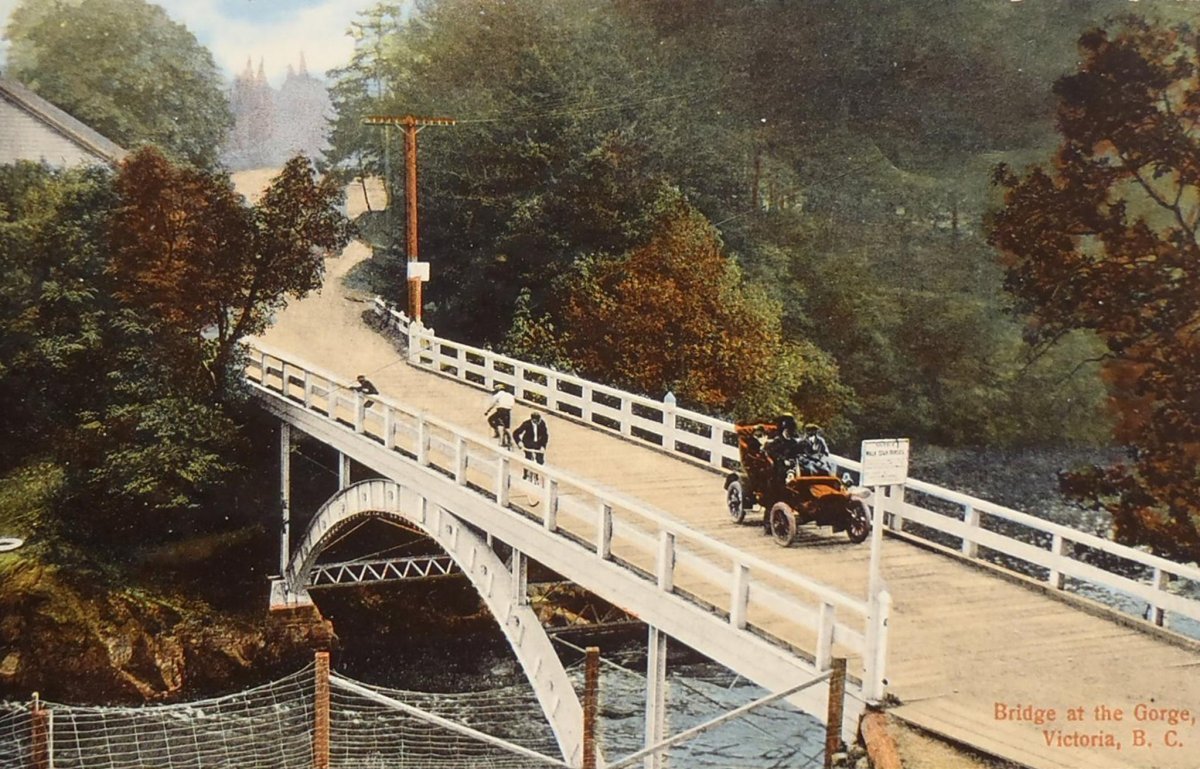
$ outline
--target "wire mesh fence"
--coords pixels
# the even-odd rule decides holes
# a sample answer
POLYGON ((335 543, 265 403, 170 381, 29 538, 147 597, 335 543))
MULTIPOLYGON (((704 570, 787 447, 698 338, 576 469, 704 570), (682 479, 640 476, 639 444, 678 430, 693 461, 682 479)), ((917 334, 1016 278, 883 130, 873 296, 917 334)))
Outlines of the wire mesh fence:
MULTIPOLYGON (((311 769, 314 765, 314 727, 317 703, 314 665, 291 675, 236 694, 185 703, 136 707, 81 706, 41 701, 38 705, 50 727, 37 734, 35 706, 27 703, 0 702, 0 769, 221 769, 311 769)), ((559 745, 529 683, 454 694, 407 691, 359 683, 335 675, 329 698, 328 769, 509 769, 561 765, 559 745)), ((744 717, 722 724, 664 752, 665 766, 811 769, 822 765, 825 729, 816 719, 780 702, 754 709, 744 717)), ((646 678, 638 660, 615 653, 601 667, 597 724, 598 748, 608 763, 644 748, 646 678)), ((760 697, 764 691, 713 665, 684 665, 668 672, 666 733, 679 733, 760 697)), ((568 668, 577 690, 582 691, 584 674, 581 662, 568 668)))

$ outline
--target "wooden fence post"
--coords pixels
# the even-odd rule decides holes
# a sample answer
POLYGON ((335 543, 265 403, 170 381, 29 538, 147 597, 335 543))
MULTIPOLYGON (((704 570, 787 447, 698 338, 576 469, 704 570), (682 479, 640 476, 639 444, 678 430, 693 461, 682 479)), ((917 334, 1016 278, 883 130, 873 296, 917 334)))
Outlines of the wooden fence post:
POLYGON ((833 754, 839 752, 842 744, 841 731, 843 716, 845 685, 847 662, 844 657, 839 657, 832 660, 827 709, 827 724, 824 757, 824 769, 832 769, 832 760, 833 754))
POLYGON ((330 664, 328 651, 318 651, 315 655, 315 685, 313 739, 313 769, 330 769, 330 664))
POLYGON ((31 731, 30 758, 33 769, 52 769, 52 751, 51 712, 42 706, 38 693, 34 691, 31 706, 31 731))
POLYGON ((598 710, 599 648, 593 646, 586 649, 585 664, 585 683, 583 703, 583 758, 582 765, 583 769, 596 769, 596 726, 598 710))

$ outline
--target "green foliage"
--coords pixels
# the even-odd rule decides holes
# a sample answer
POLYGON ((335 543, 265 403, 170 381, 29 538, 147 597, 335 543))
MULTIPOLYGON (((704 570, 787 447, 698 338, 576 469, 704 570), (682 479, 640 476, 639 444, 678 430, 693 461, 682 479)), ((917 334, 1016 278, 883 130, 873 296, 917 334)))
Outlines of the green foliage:
POLYGON ((339 250, 349 239, 349 225, 337 207, 341 192, 331 179, 316 180, 310 161, 299 155, 288 162, 253 208, 246 208, 226 176, 173 165, 152 148, 145 148, 124 161, 115 187, 121 200, 110 229, 113 254, 108 269, 121 302, 142 312, 169 332, 198 341, 205 331, 213 337, 210 353, 202 361, 218 391, 229 377, 235 347, 242 337, 264 331, 271 313, 281 308, 289 297, 302 297, 320 285, 326 252, 339 250))
POLYGON ((657 397, 669 389, 683 401, 729 414, 742 400, 760 407, 801 400, 813 390, 836 391, 836 375, 815 349, 785 345, 780 332, 779 309, 759 292, 745 289, 737 266, 722 253, 722 244, 715 228, 694 207, 667 195, 657 232, 648 242, 619 257, 584 260, 564 283, 557 313, 568 331, 560 338, 563 348, 584 374, 657 397))
POLYGON ((1200 412, 1195 395, 1200 392, 1200 291, 1200 241, 1197 230, 1200 213, 1200 140, 1195 129, 1200 112, 1196 64, 1200 41, 1190 26, 1165 27, 1132 17, 1088 33, 1080 39, 1082 60, 1078 72, 1057 82, 1061 143, 1051 168, 1036 167, 1022 177, 1001 166, 995 176, 1005 192, 1005 206, 994 216, 991 237, 1007 258, 1007 288, 1033 316, 1026 335, 1038 349, 1049 349, 1078 329, 1096 334, 1104 344, 1103 368, 1117 414, 1117 437, 1132 446, 1130 462, 1108 468, 1097 468, 1067 478, 1067 489, 1077 497, 1109 509, 1119 537, 1189 561, 1200 557, 1200 412))
POLYGON ((23 0, 12 13, 5 34, 10 42, 7 73, 100 133, 128 148, 143 143, 157 144, 174 158, 202 166, 216 163, 217 150, 232 121, 221 79, 210 54, 185 27, 172 21, 160 7, 141 0, 23 0))
MULTIPOLYGON (((0 167, 0 402, 10 405, 0 413, 0 434, 11 436, 40 436, 51 442, 73 423, 73 414, 91 399, 104 365, 104 322, 103 287, 105 215, 113 203, 107 172, 96 168, 58 172, 37 164, 21 163, 0 167)), ((12 461, 31 448, 19 440, 0 441, 0 462, 12 461)))
POLYGON ((272 310, 319 285, 325 251, 340 248, 348 237, 347 224, 337 208, 339 190, 328 180, 315 180, 310 163, 300 157, 288 163, 255 207, 247 208, 226 177, 171 164, 154 148, 144 148, 126 159, 115 178, 106 170, 57 171, 31 163, 0 167, 0 373, 0 398, 16 407, 3 410, 0 466, 7 468, 45 457, 63 469, 62 495, 54 512, 66 536, 97 545, 122 546, 170 535, 184 511, 196 529, 228 520, 227 494, 240 493, 235 480, 251 450, 241 431, 239 338, 263 329, 272 310))
MULTIPOLYGON (((448 115, 459 124, 422 132, 420 142, 421 254, 434 264, 427 314, 441 333, 567 364, 556 347, 575 334, 595 335, 562 315, 561 302, 571 279, 647 246, 664 217, 662 190, 673 190, 718 228, 725 250, 740 266, 739 300, 779 316, 781 347, 766 349, 733 403, 712 391, 708 403, 749 415, 787 404, 847 436, 905 435, 925 442, 1020 445, 1095 440, 1105 427, 1094 411, 1104 395, 1093 370, 1064 355, 1030 357, 1001 293, 1002 275, 982 234, 981 218, 989 202, 988 170, 998 157, 1021 157, 1052 140, 1051 81, 1072 63, 1074 31, 1122 3, 1009 4, 972 0, 951 7, 933 0, 886 4, 685 0, 517 0, 500 9, 486 0, 424 0, 408 22, 389 4, 363 14, 356 60, 339 75, 337 156, 347 169, 385 172, 397 199, 402 189, 400 130, 361 127, 363 114, 448 115)), ((403 226, 399 199, 389 213, 393 242, 377 252, 391 267, 383 291, 403 285, 403 226)), ((665 380, 704 380, 704 371, 674 371, 638 386, 660 388, 665 380)), ((633 383, 633 365, 664 368, 658 361, 630 359, 614 377, 633 383)), ((577 346, 570 355, 581 368, 588 353, 577 346)), ((691 366, 710 367, 710 359, 697 354, 691 366)))

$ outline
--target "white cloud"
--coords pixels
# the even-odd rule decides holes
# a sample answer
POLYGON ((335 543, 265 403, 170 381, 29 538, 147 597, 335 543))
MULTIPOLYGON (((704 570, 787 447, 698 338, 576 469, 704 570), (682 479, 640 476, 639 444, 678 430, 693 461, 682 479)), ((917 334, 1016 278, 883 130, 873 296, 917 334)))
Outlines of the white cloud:
POLYGON ((288 65, 297 66, 303 52, 310 73, 321 77, 329 69, 346 64, 353 51, 353 42, 345 33, 358 11, 373 6, 372 0, 330 0, 309 8, 299 9, 285 23, 265 23, 225 17, 218 13, 215 0, 159 0, 169 15, 187 26, 210 49, 218 65, 230 76, 243 71, 247 58, 251 59, 256 71, 261 60, 269 80, 277 86, 284 78, 288 65))

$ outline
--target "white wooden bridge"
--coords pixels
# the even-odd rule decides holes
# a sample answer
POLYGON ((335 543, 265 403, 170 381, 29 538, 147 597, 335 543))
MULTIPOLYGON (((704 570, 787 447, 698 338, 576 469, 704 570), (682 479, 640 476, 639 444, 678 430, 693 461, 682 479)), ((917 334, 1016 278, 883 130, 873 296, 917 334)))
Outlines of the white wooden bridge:
MULTIPOLYGON (((913 480, 876 497, 890 523, 881 554, 886 593, 874 602, 867 595, 869 547, 826 532, 808 531, 793 548, 778 548, 757 525, 731 523, 722 491, 722 470, 737 458, 729 424, 444 339, 376 305, 407 339, 403 347, 361 321, 372 302, 341 289, 338 278, 367 251, 354 244, 330 265, 325 291, 290 306, 253 346, 247 375, 263 405, 287 426, 314 436, 384 477, 343 489, 305 530, 287 534, 275 600, 302 602, 322 546, 339 526, 363 514, 394 517, 429 534, 470 578, 504 630, 533 682, 569 765, 580 762, 579 706, 525 600, 523 558, 535 559, 649 624, 652 667, 664 665, 666 636, 680 641, 775 692, 790 688, 827 669, 833 657, 848 657, 851 677, 843 735, 851 740, 864 707, 884 702, 901 719, 981 750, 1032 767, 1151 767, 1200 768, 1200 644, 1170 630, 1177 622, 1200 622, 1200 571, 962 494, 913 480), (540 488, 523 481, 524 458, 497 448, 482 418, 489 389, 496 380, 512 385, 520 402, 514 417, 535 406, 548 416, 552 441, 540 488), (1121 594, 1147 610, 1144 617, 1116 612, 1066 590, 1081 585, 1121 594), (363 372, 382 390, 370 405, 347 386, 363 372), (521 555, 509 566, 496 557, 491 541, 504 541, 521 555), (1052 723, 1020 717, 1024 705, 1057 711, 1052 723), (985 556, 998 553, 1029 568, 1008 572, 985 556), (1146 708, 1191 709, 1190 720, 1165 721, 1167 714, 1146 708), (1096 721, 1099 706, 1123 711, 1122 721, 1096 721), (1082 708, 1086 717, 1067 721, 1069 708, 1082 708)), ((825 689, 812 686, 790 699, 823 719, 825 689)), ((662 700, 651 675, 648 708, 662 700)))

